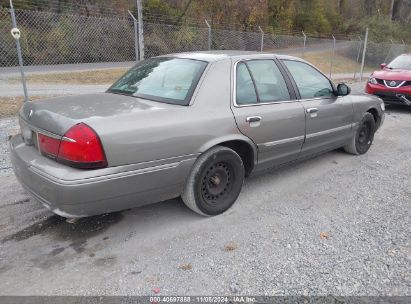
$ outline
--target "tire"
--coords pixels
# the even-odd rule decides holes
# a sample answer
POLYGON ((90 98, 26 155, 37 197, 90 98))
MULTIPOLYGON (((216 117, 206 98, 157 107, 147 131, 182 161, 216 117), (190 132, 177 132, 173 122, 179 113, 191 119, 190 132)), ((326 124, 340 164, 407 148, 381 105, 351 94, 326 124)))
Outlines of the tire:
POLYGON ((373 115, 367 112, 364 115, 359 125, 355 135, 347 146, 344 147, 344 150, 349 153, 356 155, 360 155, 364 154, 368 151, 372 144, 374 138, 375 128, 376 127, 375 122, 373 115))
POLYGON ((206 216, 211 216, 221 214, 231 207, 239 196, 243 183, 245 175, 245 169, 241 158, 234 150, 221 146, 216 146, 202 154, 196 161, 191 171, 181 196, 183 201, 188 208, 199 214, 206 216))

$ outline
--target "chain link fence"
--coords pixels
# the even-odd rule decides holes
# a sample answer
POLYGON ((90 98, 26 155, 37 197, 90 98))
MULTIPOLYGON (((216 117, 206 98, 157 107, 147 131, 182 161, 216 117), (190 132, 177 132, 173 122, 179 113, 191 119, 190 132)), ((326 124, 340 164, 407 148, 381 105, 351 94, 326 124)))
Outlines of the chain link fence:
MULTIPOLYGON (((18 26, 21 32, 20 40, 23 53, 24 65, 42 65, 65 64, 122 61, 129 61, 134 59, 134 34, 132 21, 127 18, 90 17, 74 15, 62 15, 53 13, 34 11, 16 10, 15 13, 18 26)), ((12 66, 17 64, 17 58, 15 50, 15 44, 10 34, 11 24, 10 13, 6 10, 1 10, 0 17, 2 26, 0 41, 6 55, 0 59, 1 66, 12 66)))
MULTIPOLYGON (((27 66, 50 65, 134 61, 136 57, 134 24, 131 16, 117 17, 103 17, 72 15, 35 11, 15 10, 17 22, 22 34, 21 41, 24 63, 27 66)), ((320 66, 326 73, 356 73, 363 46, 363 42, 360 37, 356 40, 339 40, 308 37, 304 38, 303 34, 294 36, 279 34, 271 34, 260 32, 247 32, 219 29, 211 29, 211 36, 205 23, 203 28, 185 25, 172 25, 149 23, 144 23, 144 30, 145 58, 156 56, 169 53, 212 49, 227 50, 266 51, 293 55, 317 61, 316 57, 321 58, 320 66), (333 56, 344 57, 349 61, 345 72, 338 68, 338 59, 333 56), (336 71, 331 71, 335 63, 333 59, 337 59, 336 71)), ((11 21, 10 12, 6 9, 0 9, 0 67, 12 67, 18 65, 14 39, 10 36, 11 21)), ((393 43, 389 44, 368 42, 366 57, 366 65, 374 66, 380 63, 389 61, 407 50, 408 45, 393 43)))
MULTIPOLYGON (((193 51, 200 50, 206 50, 208 47, 208 29, 195 27, 184 25, 179 26, 175 25, 158 24, 150 23, 144 23, 144 40, 145 58, 148 58, 165 54, 172 53, 193 51)), ((134 37, 132 41, 134 41, 134 37)))
MULTIPOLYGON (((102 17, 55 13, 40 11, 15 10, 16 20, 21 33, 20 40, 30 96, 31 98, 70 93, 81 93, 84 86, 84 92, 101 91, 132 66, 138 57, 136 23, 131 14, 123 16, 102 17)), ((171 53, 206 50, 232 50, 261 51, 291 55, 305 58, 334 79, 359 79, 364 43, 361 36, 352 40, 330 39, 308 37, 303 33, 296 35, 265 33, 261 30, 254 32, 249 32, 212 28, 205 21, 203 26, 171 25, 146 22, 143 26, 145 58, 171 53)), ((12 26, 11 16, 8 9, 0 9, 0 97, 3 101, 0 106, 4 108, 4 98, 10 98, 6 101, 12 104, 21 102, 18 96, 22 95, 20 80, 17 67, 18 61, 15 42, 10 33, 12 26)), ((387 63, 400 54, 411 51, 410 47, 402 43, 376 43, 368 41, 365 57, 364 75, 375 69, 383 62, 387 63)), ((4 116, 4 109, 0 109, 0 116, 4 116)), ((18 107, 7 106, 7 111, 18 107)))
POLYGON ((0 10, 0 67, 9 66, 15 66, 18 64, 17 57, 15 42, 10 33, 10 29, 12 28, 12 23, 11 16, 8 10, 2 9, 4 10, 0 10))

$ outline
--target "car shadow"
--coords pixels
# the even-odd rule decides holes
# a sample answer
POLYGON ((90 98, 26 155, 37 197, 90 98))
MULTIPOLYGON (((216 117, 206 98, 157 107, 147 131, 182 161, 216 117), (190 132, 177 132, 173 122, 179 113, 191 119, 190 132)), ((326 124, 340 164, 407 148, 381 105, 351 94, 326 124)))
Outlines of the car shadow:
POLYGON ((402 105, 398 105, 390 104, 391 105, 386 105, 386 114, 390 115, 392 113, 411 113, 411 106, 402 105))
MULTIPOLYGON (((89 239, 103 234, 111 227, 125 220, 125 226, 139 226, 142 222, 146 228, 149 225, 154 225, 158 227, 163 224, 166 225, 172 221, 186 221, 190 219, 198 219, 203 217, 186 208, 184 204, 180 198, 178 198, 131 209, 99 215, 76 219, 73 223, 69 223, 66 218, 50 213, 50 216, 40 221, 38 221, 14 233, 4 236, 0 241, 0 245, 10 241, 18 242, 26 240, 38 235, 51 237, 55 241, 68 241, 80 243, 89 239)), ((136 230, 140 227, 132 227, 136 230)), ((42 208, 40 204, 38 208, 42 208)))

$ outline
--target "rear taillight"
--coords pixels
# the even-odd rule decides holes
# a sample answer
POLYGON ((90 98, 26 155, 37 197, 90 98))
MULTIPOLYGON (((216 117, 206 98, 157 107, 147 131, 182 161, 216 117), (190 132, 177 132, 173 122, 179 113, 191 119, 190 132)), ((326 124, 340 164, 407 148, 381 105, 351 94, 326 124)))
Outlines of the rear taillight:
POLYGON ((58 154, 60 144, 61 140, 59 138, 55 138, 42 134, 38 133, 38 142, 39 148, 41 153, 46 156, 52 158, 56 158, 58 154))
POLYGON ((61 141, 57 158, 57 161, 61 162, 73 167, 87 169, 103 168, 107 166, 107 163, 105 155, 100 139, 93 129, 84 123, 79 123, 68 130, 61 141))
POLYGON ((40 152, 46 156, 57 160, 58 162, 63 163, 76 168, 87 169, 92 169, 103 168, 107 166, 107 162, 101 142, 98 136, 92 128, 83 123, 79 123, 68 130, 62 138, 55 138, 39 133, 38 134, 38 141, 40 152))

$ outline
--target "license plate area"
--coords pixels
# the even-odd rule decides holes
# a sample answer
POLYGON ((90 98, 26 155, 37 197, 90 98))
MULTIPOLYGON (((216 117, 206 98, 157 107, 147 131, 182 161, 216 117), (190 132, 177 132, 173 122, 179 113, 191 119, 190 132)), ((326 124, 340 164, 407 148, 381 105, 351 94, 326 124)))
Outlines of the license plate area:
POLYGON ((21 132, 23 139, 27 146, 28 145, 34 145, 33 138, 33 136, 35 136, 34 132, 31 129, 24 121, 20 119, 19 121, 21 132))

